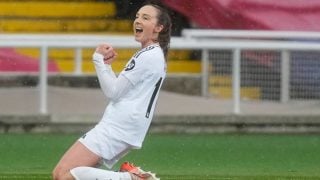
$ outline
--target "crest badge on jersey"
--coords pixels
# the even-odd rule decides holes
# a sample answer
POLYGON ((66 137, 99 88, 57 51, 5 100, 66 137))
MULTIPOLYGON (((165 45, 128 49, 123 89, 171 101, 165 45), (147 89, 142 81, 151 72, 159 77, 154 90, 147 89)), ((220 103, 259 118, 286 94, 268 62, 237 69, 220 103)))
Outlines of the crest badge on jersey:
POLYGON ((127 66, 126 65, 125 71, 127 71, 132 70, 135 66, 135 61, 133 58, 127 66))

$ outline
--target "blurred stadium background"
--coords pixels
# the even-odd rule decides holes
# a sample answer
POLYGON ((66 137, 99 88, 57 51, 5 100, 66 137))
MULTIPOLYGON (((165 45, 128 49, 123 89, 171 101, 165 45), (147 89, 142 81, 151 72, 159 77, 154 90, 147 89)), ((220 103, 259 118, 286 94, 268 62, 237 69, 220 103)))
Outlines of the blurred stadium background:
MULTIPOLYGON (((256 0, 186 0, 182 1, 162 0, 158 1, 168 8, 173 20, 173 47, 169 54, 168 75, 161 92, 155 118, 150 131, 156 133, 215 133, 262 133, 311 134, 320 132, 320 26, 318 22, 320 15, 320 2, 316 0, 301 1, 277 0, 262 1, 256 0), (194 47, 199 43, 199 48, 186 47, 190 44, 194 47)), ((60 44, 72 42, 73 38, 83 44, 90 43, 82 40, 92 37, 103 37, 102 42, 117 37, 127 39, 132 33, 132 19, 137 9, 145 1, 139 0, 74 0, 70 1, 54 0, 0 0, 0 133, 81 133, 94 125, 99 119, 106 105, 98 84, 91 58, 94 47, 68 48, 56 46, 47 48, 48 76, 41 76, 42 46, 23 47, 22 42, 38 42, 66 37, 60 44)), ((120 72, 127 61, 138 47, 119 47, 117 49, 119 57, 112 67, 116 72, 120 72)), ((111 41, 117 43, 116 38, 111 41)))
MULTIPOLYGON (((289 123, 289 129, 295 126, 318 132, 318 124, 314 115, 319 115, 320 70, 319 48, 314 47, 295 50, 287 46, 298 46, 302 41, 303 45, 317 46, 320 37, 318 33, 320 26, 315 22, 320 12, 313 10, 320 6, 319 1, 310 1, 306 3, 299 1, 289 3, 273 1, 264 2, 258 1, 176 1, 164 0, 160 2, 168 8, 173 20, 173 37, 179 39, 180 44, 190 44, 188 39, 212 41, 212 48, 186 48, 180 47, 172 49, 169 55, 168 70, 168 78, 163 88, 164 94, 159 103, 156 122, 167 122, 168 115, 174 114, 175 119, 183 119, 178 123, 184 123, 188 115, 200 116, 207 123, 213 123, 222 116, 224 120, 218 124, 230 123, 236 130, 249 124, 259 123, 253 115, 260 114, 263 118, 262 125, 271 119, 271 126, 276 126, 272 120, 280 116, 287 120, 279 121, 279 130, 283 130, 283 125, 289 123), (234 48, 240 49, 240 63, 234 66, 234 48), (287 43, 285 48, 274 49, 269 43, 287 43), (241 50, 242 40, 252 40, 250 45, 241 50), (249 121, 240 120, 238 114, 247 115, 249 121), (260 44, 266 44, 265 48, 249 49, 260 44), (226 45, 235 44, 231 47, 226 49, 222 42, 230 40, 226 45), (191 32, 205 28, 208 32, 191 32), (306 122, 300 119, 311 119, 306 122)), ((27 47, 19 46, 22 42, 35 39, 42 41, 57 39, 63 44, 80 39, 80 43, 85 44, 92 35, 105 38, 100 41, 108 41, 113 36, 122 37, 130 37, 132 30, 132 18, 136 10, 145 1, 101 1, 87 0, 65 1, 52 0, 34 1, 0 1, 1 33, 0 65, 1 75, 1 107, 2 131, 14 131, 12 127, 18 124, 11 125, 11 115, 18 122, 27 115, 27 119, 47 119, 46 124, 52 124, 53 119, 67 122, 65 116, 78 115, 75 119, 82 119, 87 123, 91 121, 96 122, 97 117, 102 111, 104 103, 96 105, 97 101, 91 103, 90 99, 101 99, 91 59, 94 46, 89 48, 63 47, 49 47, 47 51, 48 77, 39 76, 41 53, 41 47, 27 47), (50 85, 43 89, 41 82, 50 85), (10 35, 20 35, 10 39, 10 35), (9 42, 18 44, 8 46, 9 42), (60 36, 69 37, 64 39, 60 36)), ((125 63, 138 47, 126 48, 118 47, 119 59, 113 66, 116 72, 120 72, 125 63)), ((33 126, 32 121, 22 120, 29 127, 33 126)), ((198 122, 192 117, 192 121, 198 122)))

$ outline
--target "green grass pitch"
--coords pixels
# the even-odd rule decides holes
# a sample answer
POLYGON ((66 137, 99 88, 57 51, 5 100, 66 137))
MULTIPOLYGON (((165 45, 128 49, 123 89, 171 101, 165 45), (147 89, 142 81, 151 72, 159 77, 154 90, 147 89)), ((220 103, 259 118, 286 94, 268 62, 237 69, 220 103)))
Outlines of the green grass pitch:
MULTIPOLYGON (((133 151, 124 158, 120 163, 124 161, 130 161, 148 170, 154 171, 163 180, 183 179, 188 180, 207 179, 236 180, 265 179, 288 180, 320 179, 320 135, 211 135, 207 134, 197 135, 173 134, 152 134, 147 136, 142 149, 133 151)), ((61 156, 65 151, 80 135, 38 134, 0 134, 0 179, 51 179, 50 173, 61 156)), ((116 164, 115 169, 116 170, 120 164, 116 164)))

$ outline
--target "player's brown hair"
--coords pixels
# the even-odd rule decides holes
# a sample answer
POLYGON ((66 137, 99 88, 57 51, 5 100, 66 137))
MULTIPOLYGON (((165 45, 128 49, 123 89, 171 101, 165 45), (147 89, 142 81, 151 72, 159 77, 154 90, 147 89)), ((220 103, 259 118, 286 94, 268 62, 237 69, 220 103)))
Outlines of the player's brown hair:
POLYGON ((171 35, 171 31, 172 25, 171 18, 167 10, 159 4, 155 3, 154 3, 151 1, 143 5, 149 5, 157 9, 158 11, 158 17, 157 15, 158 25, 163 25, 163 28, 159 34, 157 41, 159 42, 161 48, 162 48, 164 55, 167 61, 168 50, 169 51, 171 35))

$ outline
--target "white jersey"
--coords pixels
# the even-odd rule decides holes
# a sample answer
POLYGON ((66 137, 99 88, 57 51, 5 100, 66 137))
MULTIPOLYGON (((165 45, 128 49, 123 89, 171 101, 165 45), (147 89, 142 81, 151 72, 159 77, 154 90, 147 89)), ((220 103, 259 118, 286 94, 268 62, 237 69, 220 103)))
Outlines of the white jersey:
POLYGON ((166 74, 166 64, 163 52, 159 45, 151 45, 142 49, 135 54, 127 64, 124 70, 118 76, 123 76, 129 80, 133 86, 125 94, 115 101, 111 101, 108 105, 103 116, 101 123, 103 123, 110 136, 123 141, 135 147, 141 147, 143 141, 150 125, 154 112, 156 102, 158 97, 159 91, 166 74))

